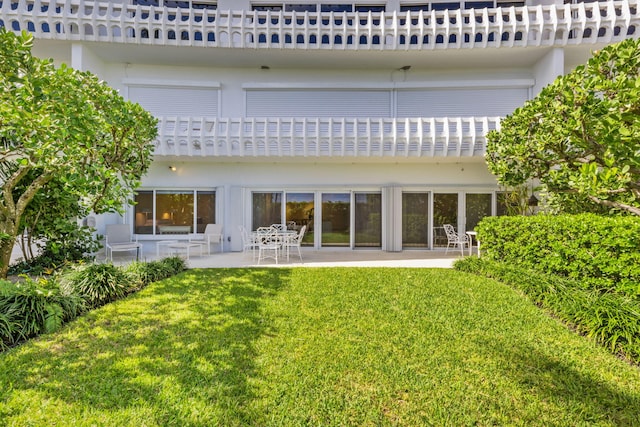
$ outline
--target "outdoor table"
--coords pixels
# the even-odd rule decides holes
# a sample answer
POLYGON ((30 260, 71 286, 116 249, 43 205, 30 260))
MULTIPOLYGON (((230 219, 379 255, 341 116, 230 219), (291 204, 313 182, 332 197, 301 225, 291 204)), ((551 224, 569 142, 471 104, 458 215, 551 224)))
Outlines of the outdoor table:
POLYGON ((477 256, 480 257, 480 242, 477 238, 477 232, 475 231, 467 231, 466 233, 469 237, 470 238, 469 249, 469 255, 472 255, 473 241, 475 237, 475 239, 477 243, 477 256))
POLYGON ((161 249, 164 248, 164 253, 168 252, 168 248, 170 244, 178 243, 178 240, 162 240, 156 242, 156 247, 157 257, 159 258, 161 255, 161 249))
POLYGON ((203 254, 202 249, 202 244, 198 243, 180 242, 174 242, 176 243, 171 243, 166 246, 171 250, 172 248, 177 255, 178 251, 182 249, 186 251, 187 261, 190 257, 190 251, 194 248, 198 248, 200 252, 200 256, 204 255, 203 254))

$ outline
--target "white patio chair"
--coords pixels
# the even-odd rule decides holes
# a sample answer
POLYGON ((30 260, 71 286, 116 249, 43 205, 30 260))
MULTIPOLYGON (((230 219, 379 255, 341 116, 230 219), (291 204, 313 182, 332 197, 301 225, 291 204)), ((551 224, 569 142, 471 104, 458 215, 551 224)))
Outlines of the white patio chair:
POLYGON ((290 248, 296 248, 298 252, 301 263, 302 261, 301 250, 300 250, 303 237, 306 230, 306 225, 304 225, 298 233, 289 237, 283 242, 283 246, 286 250, 287 261, 289 261, 289 256, 290 248))
POLYGON ((459 247, 462 255, 464 255, 464 248, 470 248, 471 243, 469 235, 463 234, 465 235, 460 235, 456 232, 454 227, 450 224, 444 224, 443 227, 445 231, 448 240, 447 245, 446 254, 451 246, 455 247, 459 247))
POLYGON ((212 243, 220 244, 220 252, 222 252, 223 244, 223 228, 221 224, 207 224, 204 231, 202 235, 198 234, 188 240, 191 243, 198 243, 206 247, 207 254, 211 254, 210 248, 212 243))
POLYGON ((255 260, 256 252, 258 248, 258 241, 256 237, 256 233, 252 233, 248 232, 244 226, 239 226, 239 230, 240 230, 243 247, 243 254, 250 250, 252 254, 252 260, 255 260))
POLYGON ((281 242, 277 234, 276 230, 271 227, 259 227, 256 233, 256 236, 258 248, 258 265, 262 260, 269 259, 274 259, 275 263, 278 264, 278 256, 281 246, 281 242))
POLYGON ((142 244, 136 240, 132 239, 131 226, 127 224, 112 224, 106 225, 105 234, 105 259, 109 259, 113 262, 113 252, 125 252, 136 251, 136 260, 139 260, 142 254, 142 244))

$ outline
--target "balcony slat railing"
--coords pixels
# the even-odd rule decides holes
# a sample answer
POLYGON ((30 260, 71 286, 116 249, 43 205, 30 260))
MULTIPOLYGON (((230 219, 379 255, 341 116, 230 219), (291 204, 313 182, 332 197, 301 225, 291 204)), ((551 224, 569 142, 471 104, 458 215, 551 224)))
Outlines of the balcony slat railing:
POLYGON ((0 24, 16 31, 26 30, 43 39, 79 40, 141 44, 246 48, 373 50, 395 50, 563 45, 601 42, 608 43, 636 35, 639 26, 638 0, 480 9, 465 9, 422 12, 360 13, 356 12, 320 13, 272 11, 228 11, 192 8, 188 9, 121 4, 106 1, 62 0, 0 0, 0 24))
POLYGON ((155 156, 219 157, 392 157, 463 157, 484 156, 486 147, 485 135, 491 130, 499 129, 500 117, 398 118, 245 118, 161 117, 158 122, 159 135, 155 142, 155 156))

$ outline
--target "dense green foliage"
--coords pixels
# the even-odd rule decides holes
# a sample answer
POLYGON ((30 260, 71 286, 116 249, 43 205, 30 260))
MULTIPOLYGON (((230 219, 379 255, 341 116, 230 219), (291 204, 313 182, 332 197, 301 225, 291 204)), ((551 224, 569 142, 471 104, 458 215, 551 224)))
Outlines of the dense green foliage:
POLYGON ((600 291, 601 293, 618 292, 640 299, 640 219, 634 216, 620 217, 603 217, 592 214, 580 215, 539 215, 531 217, 511 216, 484 218, 476 228, 482 248, 483 256, 488 259, 577 280, 583 288, 600 291))
POLYGON ((142 426, 279 426, 458 426, 521 425, 525 426, 632 425, 640 424, 640 372, 538 310, 528 299, 496 281, 447 269, 369 268, 196 269, 156 283, 135 294, 79 318, 55 334, 49 334, 0 355, 0 425, 142 426))
POLYGON ((181 258, 174 257, 147 263, 140 262, 124 267, 117 267, 111 264, 94 264, 77 266, 71 271, 36 280, 25 276, 21 281, 16 283, 0 280, 0 351, 40 334, 52 332, 61 327, 63 323, 70 321, 88 309, 94 308, 123 297, 143 288, 152 282, 177 274, 185 269, 185 262, 181 258))
POLYGON ((117 267, 109 263, 103 264, 91 264, 77 268, 77 270, 71 274, 69 288, 74 292, 80 295, 86 300, 90 307, 95 308, 123 297, 128 293, 129 287, 129 278, 123 269, 117 267))
POLYGON ((90 73, 76 71, 64 65, 56 69, 52 61, 36 58, 31 55, 33 37, 25 33, 16 35, 1 26, 0 34, 0 144, 2 148, 0 156, 0 235, 7 235, 8 239, 0 239, 0 278, 6 275, 15 238, 26 228, 32 228, 35 236, 43 236, 41 231, 55 225, 55 221, 85 216, 90 211, 98 213, 122 210, 123 206, 130 202, 132 193, 149 167, 152 159, 153 141, 157 134, 156 119, 138 105, 125 100, 114 90, 90 73))
POLYGON ((8 346, 33 337, 42 333, 48 333, 57 330, 63 323, 72 319, 85 310, 84 301, 78 294, 64 291, 52 280, 43 279, 35 280, 26 278, 17 284, 6 281, 0 281, 0 351, 8 346))
POLYGON ((489 168, 502 185, 516 187, 532 180, 540 182, 551 206, 561 212, 573 213, 589 211, 598 212, 608 209, 630 212, 640 216, 640 40, 629 39, 596 52, 586 65, 580 66, 570 73, 559 77, 538 95, 501 122, 501 130, 488 133, 487 160, 489 168))
POLYGON ((534 302, 551 311, 554 315, 568 323, 579 332, 591 337, 614 354, 621 355, 637 364, 640 364, 640 300, 614 292, 601 292, 585 289, 579 280, 565 278, 552 274, 547 274, 507 263, 472 257, 455 262, 455 269, 494 278, 524 292, 534 302))

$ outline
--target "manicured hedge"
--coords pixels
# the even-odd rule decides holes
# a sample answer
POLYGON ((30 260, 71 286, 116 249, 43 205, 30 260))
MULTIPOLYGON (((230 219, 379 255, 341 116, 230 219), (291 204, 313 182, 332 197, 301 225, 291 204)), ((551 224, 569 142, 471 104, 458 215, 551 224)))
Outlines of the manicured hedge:
POLYGON ((635 298, 640 298, 640 217, 603 217, 591 214, 555 216, 541 215, 528 217, 518 216, 488 217, 482 220, 476 228, 482 248, 482 256, 487 259, 494 260, 576 280, 583 288, 605 292, 622 292, 635 298))
POLYGON ((616 355, 620 355, 635 363, 640 363, 640 302, 636 299, 620 293, 604 293, 584 288, 579 281, 524 268, 517 265, 493 261, 486 258, 468 257, 455 262, 455 269, 494 278, 512 287, 518 289, 530 297, 533 302, 547 309, 556 316, 574 327, 579 332, 590 337, 616 355))

